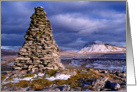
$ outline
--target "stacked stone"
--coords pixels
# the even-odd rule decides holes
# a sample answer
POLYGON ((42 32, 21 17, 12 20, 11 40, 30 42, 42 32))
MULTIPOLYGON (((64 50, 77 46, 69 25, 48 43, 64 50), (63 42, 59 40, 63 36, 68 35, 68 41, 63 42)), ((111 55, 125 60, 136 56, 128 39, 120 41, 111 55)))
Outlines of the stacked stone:
POLYGON ((29 72, 35 73, 36 72, 48 70, 54 69, 52 70, 62 69, 64 68, 61 62, 60 63, 59 54, 59 48, 56 43, 54 39, 53 38, 52 29, 50 21, 47 18, 46 12, 44 12, 44 8, 42 7, 37 7, 35 8, 35 12, 30 18, 32 19, 29 27, 27 32, 26 32, 24 45, 23 46, 20 50, 18 54, 18 59, 17 57, 14 65, 14 69, 17 70, 25 70, 29 72))

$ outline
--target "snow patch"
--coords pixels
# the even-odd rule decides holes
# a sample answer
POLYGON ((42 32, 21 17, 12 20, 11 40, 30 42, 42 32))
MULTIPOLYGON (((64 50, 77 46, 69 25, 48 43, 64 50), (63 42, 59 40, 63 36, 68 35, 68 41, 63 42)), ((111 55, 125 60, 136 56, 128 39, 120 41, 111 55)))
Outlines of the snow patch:
MULTIPOLYGON (((31 77, 19 78, 14 78, 9 82, 13 83, 17 83, 21 81, 22 80, 31 81, 35 79, 32 79, 37 77, 36 73, 35 76, 31 77)), ((4 84, 10 83, 8 82, 4 82, 4 84)), ((5 80, 9 78, 9 75, 6 79, 5 77, 5 80)))
MULTIPOLYGON (((14 78, 10 81, 12 83, 17 83, 21 81, 22 80, 30 81, 35 80, 32 78, 36 78, 38 76, 43 76, 44 74, 45 73, 41 74, 37 74, 39 75, 34 74, 36 75, 32 77, 18 78, 14 78)), ((59 74, 60 75, 56 75, 56 77, 52 76, 53 77, 46 78, 44 79, 49 79, 47 80, 53 81, 57 79, 64 80, 68 80, 66 79, 70 78, 71 75, 59 74)), ((5 84, 9 83, 9 82, 9 81, 2 83, 5 84)), ((5 77, 5 80, 9 78, 9 75, 6 79, 5 77)))
POLYGON ((26 77, 20 80, 27 80, 25 81, 34 80, 32 78, 34 77, 26 77))
POLYGON ((5 81, 11 76, 7 76, 4 80, 5 81))
POLYGON ((56 79, 64 80, 68 80, 66 79, 70 78, 71 75, 59 74, 60 75, 56 75, 56 77, 52 76, 53 77, 45 78, 51 81, 58 80, 56 79))
POLYGON ((109 45, 111 44, 99 43, 96 43, 89 45, 81 49, 78 53, 83 53, 96 52, 102 52, 100 53, 104 52, 102 53, 112 52, 125 51, 126 51, 126 48, 117 46, 109 45))
POLYGON ((21 81, 21 80, 32 81, 34 77, 26 77, 24 78, 15 78, 10 82, 15 83, 17 83, 21 81))
POLYGON ((44 76, 44 73, 40 74, 37 75, 41 77, 44 76))

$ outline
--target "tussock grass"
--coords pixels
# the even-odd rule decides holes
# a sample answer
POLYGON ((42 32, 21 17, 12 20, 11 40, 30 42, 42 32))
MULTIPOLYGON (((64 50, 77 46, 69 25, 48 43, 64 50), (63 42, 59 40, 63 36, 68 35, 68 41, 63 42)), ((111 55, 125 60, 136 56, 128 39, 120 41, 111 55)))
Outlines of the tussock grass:
POLYGON ((12 67, 11 67, 5 63, 2 63, 1 66, 1 71, 11 71, 12 69, 12 67))
POLYGON ((84 87, 84 89, 94 90, 93 89, 93 87, 91 85, 89 86, 84 87))
POLYGON ((33 74, 25 74, 27 75, 20 77, 22 78, 29 77, 33 77, 35 75, 33 74))
POLYGON ((12 76, 8 78, 7 81, 10 81, 14 78, 12 76))
POLYGON ((106 74, 108 75, 104 75, 107 76, 109 79, 110 80, 114 82, 121 83, 123 82, 120 77, 119 77, 114 74, 106 74))
POLYGON ((54 80, 53 83, 57 85, 62 85, 66 84, 66 80, 61 80, 57 79, 59 80, 54 80))
POLYGON ((8 87, 12 87, 13 83, 9 82, 11 83, 8 83, 1 86, 3 87, 7 86, 8 87))
POLYGON ((56 74, 58 70, 47 70, 49 71, 45 71, 45 74, 56 77, 56 74))
MULTIPOLYGON (((85 79, 90 78, 96 79, 100 77, 101 75, 93 71, 88 71, 88 73, 83 72, 79 71, 76 72, 78 73, 74 76, 72 76, 67 80, 58 80, 50 81, 46 79, 42 78, 43 79, 36 79, 32 81, 27 81, 23 80, 17 83, 9 84, 8 85, 21 87, 25 88, 26 87, 32 86, 32 88, 36 90, 41 89, 47 86, 49 86, 53 84, 60 85, 68 84, 72 87, 82 87, 85 85, 82 85, 80 79, 83 78, 85 79)), ((55 75, 57 71, 58 70, 52 70, 48 71, 45 73, 51 76, 55 76, 55 75)), ((34 76, 34 74, 26 74, 26 75, 21 77, 21 78, 30 77, 34 76)), ((11 78, 12 80, 12 77, 11 78)))
POLYGON ((1 75, 1 80, 3 80, 9 75, 2 74, 1 75))
MULTIPOLYGON (((44 78, 44 77, 41 79, 35 79, 32 81, 27 81, 23 80, 17 83, 9 83, 2 86, 2 87, 7 86, 16 86, 24 88, 32 86, 31 87, 35 90, 37 90, 42 89, 47 86, 51 86, 52 84, 61 85, 67 84, 71 86, 69 87, 81 87, 83 89, 90 89, 94 91, 94 87, 93 89, 92 86, 88 86, 84 87, 84 84, 81 83, 81 80, 84 80, 88 82, 88 81, 91 82, 101 77, 107 77, 110 79, 108 80, 114 81, 119 83, 121 79, 115 75, 113 74, 103 74, 95 71, 91 69, 90 69, 87 71, 80 69, 78 69, 77 72, 77 74, 73 76, 72 76, 67 80, 61 80, 57 79, 59 80, 50 81, 44 78)), ((56 76, 57 70, 48 70, 50 71, 46 71, 45 73, 51 76, 56 76)), ((33 74, 27 74, 24 76, 21 77, 23 78, 28 77, 32 77, 35 75, 33 74)), ((5 79, 6 77, 6 75, 1 76, 2 79, 5 79)), ((13 78, 11 77, 9 80, 10 80, 13 78)))
POLYGON ((55 85, 56 84, 59 85, 68 84, 72 87, 83 87, 84 85, 83 86, 79 80, 83 78, 85 79, 92 78, 93 80, 103 76, 103 75, 100 74, 92 70, 87 73, 82 72, 84 73, 80 72, 82 71, 77 71, 77 75, 73 76, 72 76, 67 80, 57 80, 53 81, 55 85))
POLYGON ((32 88, 36 90, 41 89, 47 86, 51 86, 49 85, 53 84, 53 82, 46 79, 36 79, 38 80, 33 80, 32 83, 32 88))
POLYGON ((30 86, 31 84, 31 82, 30 81, 22 80, 20 82, 12 84, 12 86, 15 86, 25 88, 30 86))

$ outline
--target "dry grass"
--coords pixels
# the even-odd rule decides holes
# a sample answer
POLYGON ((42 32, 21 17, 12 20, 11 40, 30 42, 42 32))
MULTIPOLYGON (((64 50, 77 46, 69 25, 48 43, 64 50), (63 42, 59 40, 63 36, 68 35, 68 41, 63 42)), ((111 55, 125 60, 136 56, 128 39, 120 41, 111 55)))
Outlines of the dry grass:
POLYGON ((92 70, 91 69, 88 73, 84 73, 84 71, 82 74, 81 70, 79 71, 77 71, 77 75, 73 76, 72 76, 67 80, 55 80, 54 83, 55 84, 59 85, 68 84, 72 87, 83 87, 83 85, 81 85, 81 82, 79 80, 83 78, 85 79, 92 78, 93 80, 103 76, 103 75, 96 72, 92 70))
POLYGON ((84 87, 84 89, 94 90, 93 89, 93 87, 91 85, 89 86, 84 87))
POLYGON ((2 56, 4 59, 1 60, 1 71, 8 71, 12 70, 12 66, 11 68, 8 64, 15 61, 16 55, 9 55, 5 56, 2 56))
MULTIPOLYGON (((84 57, 90 57, 91 55, 100 54, 106 54, 103 52, 91 52, 83 53, 69 52, 61 52, 59 53, 61 57, 69 57, 69 58, 82 57, 84 54, 84 57)), ((107 54, 115 54, 122 53, 126 53, 126 49, 125 51, 119 51, 111 52, 107 52, 107 54)), ((124 46, 123 48, 125 48, 124 46)))
POLYGON ((14 55, 9 55, 7 56, 2 56, 6 59, 2 59, 2 60, 1 64, 7 64, 15 61, 15 58, 18 56, 14 55))
POLYGON ((1 75, 1 80, 3 80, 9 75, 2 74, 1 75))
MULTIPOLYGON (((122 80, 120 78, 112 74, 107 74, 107 75, 100 73, 93 71, 95 70, 90 70, 87 72, 82 72, 82 70, 78 70, 80 71, 77 71, 77 75, 73 76, 72 76, 67 80, 57 80, 53 81, 53 83, 59 85, 68 84, 72 87, 80 87, 84 88, 84 84, 83 86, 79 80, 82 79, 93 79, 89 81, 94 81, 94 80, 99 78, 102 77, 108 77, 109 79, 110 80, 118 82, 120 81, 118 80, 122 80)), ((87 86, 91 89, 94 90, 91 86, 87 86)))
POLYGON ((53 82, 46 79, 36 79, 38 80, 33 80, 31 84, 32 84, 33 89, 37 90, 40 89, 45 88, 43 87, 50 86, 52 83, 53 85, 53 82))
POLYGON ((6 80, 9 81, 10 81, 14 78, 12 77, 10 77, 6 80))
POLYGON ((29 77, 33 77, 35 75, 33 74, 25 74, 27 75, 20 77, 22 78, 29 77))
POLYGON ((1 71, 11 71, 12 69, 13 68, 8 65, 4 63, 2 64, 1 65, 1 71))
POLYGON ((121 78, 113 74, 106 74, 108 75, 104 75, 110 79, 108 80, 114 81, 112 82, 122 83, 122 82, 121 78))
POLYGON ((29 81, 21 80, 20 82, 12 84, 12 86, 15 86, 25 88, 31 86, 31 82, 29 81))
POLYGON ((66 80, 58 80, 60 79, 52 81, 55 83, 53 84, 62 85, 66 84, 66 80))
MULTIPOLYGON (((46 79, 42 78, 44 79, 36 79, 32 81, 27 81, 23 80, 17 83, 10 84, 12 83, 10 83, 6 85, 14 86, 23 87, 23 88, 27 87, 32 86, 32 88, 36 90, 41 89, 47 86, 51 86, 49 85, 54 84, 61 85, 68 84, 72 87, 83 87, 84 85, 83 86, 79 80, 82 78, 87 79, 87 78, 91 78, 96 79, 100 77, 101 75, 91 70, 92 71, 88 71, 88 74, 80 71, 77 71, 77 75, 73 76, 72 76, 67 80, 58 80, 50 81, 46 79)), ((51 70, 47 72, 45 73, 52 76, 55 76, 56 71, 51 70)), ((35 76, 32 74, 26 74, 26 75, 21 78, 30 77, 35 76)), ((10 80, 13 78, 11 77, 9 80, 10 80)), ((6 86, 5 84, 4 86, 6 86)))
POLYGON ((72 71, 76 70, 77 71, 82 71, 82 69, 89 69, 84 66, 78 66, 66 65, 65 68, 71 70, 72 71))
POLYGON ((1 86, 3 87, 7 86, 8 87, 12 87, 13 83, 9 82, 11 83, 8 83, 1 86))
MULTIPOLYGON (((87 71, 83 71, 79 69, 78 71, 77 69, 77 74, 75 76, 71 76, 68 80, 58 80, 50 81, 46 79, 42 78, 43 79, 35 79, 32 81, 27 81, 23 80, 17 83, 9 83, 2 86, 2 87, 7 86, 16 86, 20 87, 25 88, 30 86, 35 90, 43 89, 44 87, 52 85, 52 84, 61 85, 67 84, 71 86, 69 87, 81 87, 83 89, 90 89, 94 91, 95 90, 91 87, 93 86, 91 86, 84 87, 83 83, 82 85, 80 80, 83 79, 88 82, 89 81, 94 81, 94 80, 99 78, 102 77, 108 77, 109 79, 110 80, 116 82, 118 82, 118 84, 121 79, 115 75, 113 74, 104 74, 93 71, 95 70, 90 69, 87 71)), ((46 75, 47 74, 51 76, 55 76, 55 75, 57 71, 49 70, 51 71, 46 71, 46 75)), ((26 75, 21 78, 33 76, 35 75, 32 74, 26 74, 26 75)), ((7 76, 3 75, 2 78, 3 79, 7 76)), ((12 80, 12 77, 11 78, 12 80)))
POLYGON ((46 73, 45 74, 52 76, 54 76, 55 77, 58 70, 48 70, 44 72, 46 73))
POLYGON ((70 65, 65 66, 66 69, 73 70, 78 68, 70 65))

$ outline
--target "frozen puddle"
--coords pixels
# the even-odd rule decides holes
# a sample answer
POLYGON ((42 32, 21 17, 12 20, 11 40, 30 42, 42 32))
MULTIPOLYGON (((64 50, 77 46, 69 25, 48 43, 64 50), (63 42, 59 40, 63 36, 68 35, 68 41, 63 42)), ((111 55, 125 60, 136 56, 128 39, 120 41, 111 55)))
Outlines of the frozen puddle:
POLYGON ((64 80, 68 80, 66 79, 70 78, 71 75, 59 74, 61 75, 56 75, 56 77, 52 76, 53 77, 45 78, 51 81, 58 80, 56 79, 64 80))

